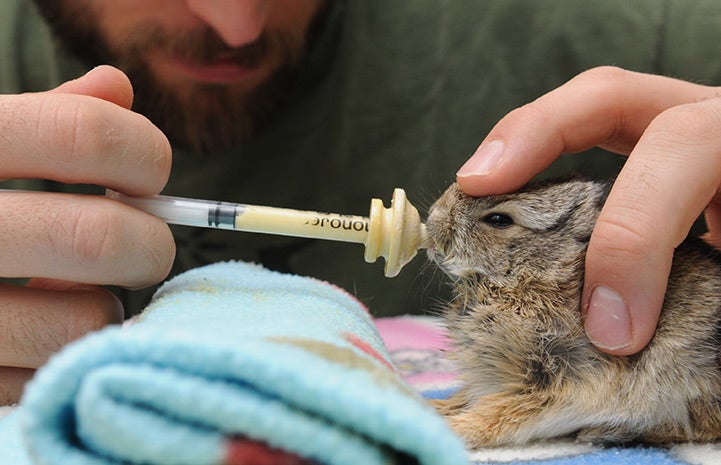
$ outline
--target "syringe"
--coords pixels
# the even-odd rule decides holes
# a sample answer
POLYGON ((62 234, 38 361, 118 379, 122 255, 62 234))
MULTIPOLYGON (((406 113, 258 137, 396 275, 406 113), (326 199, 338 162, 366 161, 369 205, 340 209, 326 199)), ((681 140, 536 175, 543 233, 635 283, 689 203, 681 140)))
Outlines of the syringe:
POLYGON ((110 190, 106 191, 106 196, 147 212, 173 224, 225 229, 360 243, 365 245, 365 261, 374 262, 380 255, 386 259, 384 276, 395 277, 402 267, 409 262, 426 243, 426 230, 417 210, 408 200, 403 189, 396 188, 394 192, 390 208, 384 208, 381 199, 372 198, 368 217, 306 211, 272 207, 183 198, 161 195, 146 197, 130 197, 110 190))

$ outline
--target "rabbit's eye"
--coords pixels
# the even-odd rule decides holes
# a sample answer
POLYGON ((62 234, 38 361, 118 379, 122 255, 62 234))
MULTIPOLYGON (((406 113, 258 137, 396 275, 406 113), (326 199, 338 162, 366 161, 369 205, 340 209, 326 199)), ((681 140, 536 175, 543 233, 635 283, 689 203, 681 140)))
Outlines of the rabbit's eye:
POLYGON ((502 229, 507 228, 514 224, 512 217, 506 214, 500 213, 490 213, 483 218, 482 221, 488 224, 497 229, 502 229))

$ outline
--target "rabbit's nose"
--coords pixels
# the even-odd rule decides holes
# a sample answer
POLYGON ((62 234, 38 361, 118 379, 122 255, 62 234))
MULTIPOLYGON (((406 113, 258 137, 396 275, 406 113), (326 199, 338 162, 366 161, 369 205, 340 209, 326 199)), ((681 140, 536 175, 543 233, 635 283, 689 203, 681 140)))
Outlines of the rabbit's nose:
POLYGON ((445 218, 447 218, 449 213, 448 209, 436 204, 430 208, 427 219, 426 224, 426 228, 438 228, 438 225, 442 224, 445 218))

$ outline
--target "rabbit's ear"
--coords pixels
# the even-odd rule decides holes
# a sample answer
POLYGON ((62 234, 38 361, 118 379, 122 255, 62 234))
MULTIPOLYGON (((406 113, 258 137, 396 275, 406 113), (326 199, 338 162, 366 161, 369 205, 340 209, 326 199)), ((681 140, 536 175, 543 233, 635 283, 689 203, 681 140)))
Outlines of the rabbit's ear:
POLYGON ((611 187, 612 183, 592 182, 587 182, 583 192, 581 192, 578 204, 574 209, 568 221, 568 232, 579 241, 588 242, 598 217, 607 197, 611 187))

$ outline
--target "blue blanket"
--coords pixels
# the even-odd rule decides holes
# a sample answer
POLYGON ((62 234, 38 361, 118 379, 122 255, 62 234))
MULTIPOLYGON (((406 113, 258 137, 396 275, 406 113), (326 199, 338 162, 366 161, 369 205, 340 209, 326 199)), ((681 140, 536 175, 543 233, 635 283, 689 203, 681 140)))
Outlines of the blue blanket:
POLYGON ((210 465, 241 463, 241 445, 253 442, 264 445, 266 451, 279 451, 328 465, 343 465, 409 463, 409 458, 426 465, 465 464, 467 453, 443 421, 395 371, 367 310, 349 294, 325 282, 272 272, 254 265, 228 262, 193 270, 171 280, 159 290, 152 302, 135 324, 125 329, 109 328, 70 345, 41 369, 26 391, 20 408, 0 423, 0 456, 13 459, 12 464, 72 465, 121 463, 210 465))

